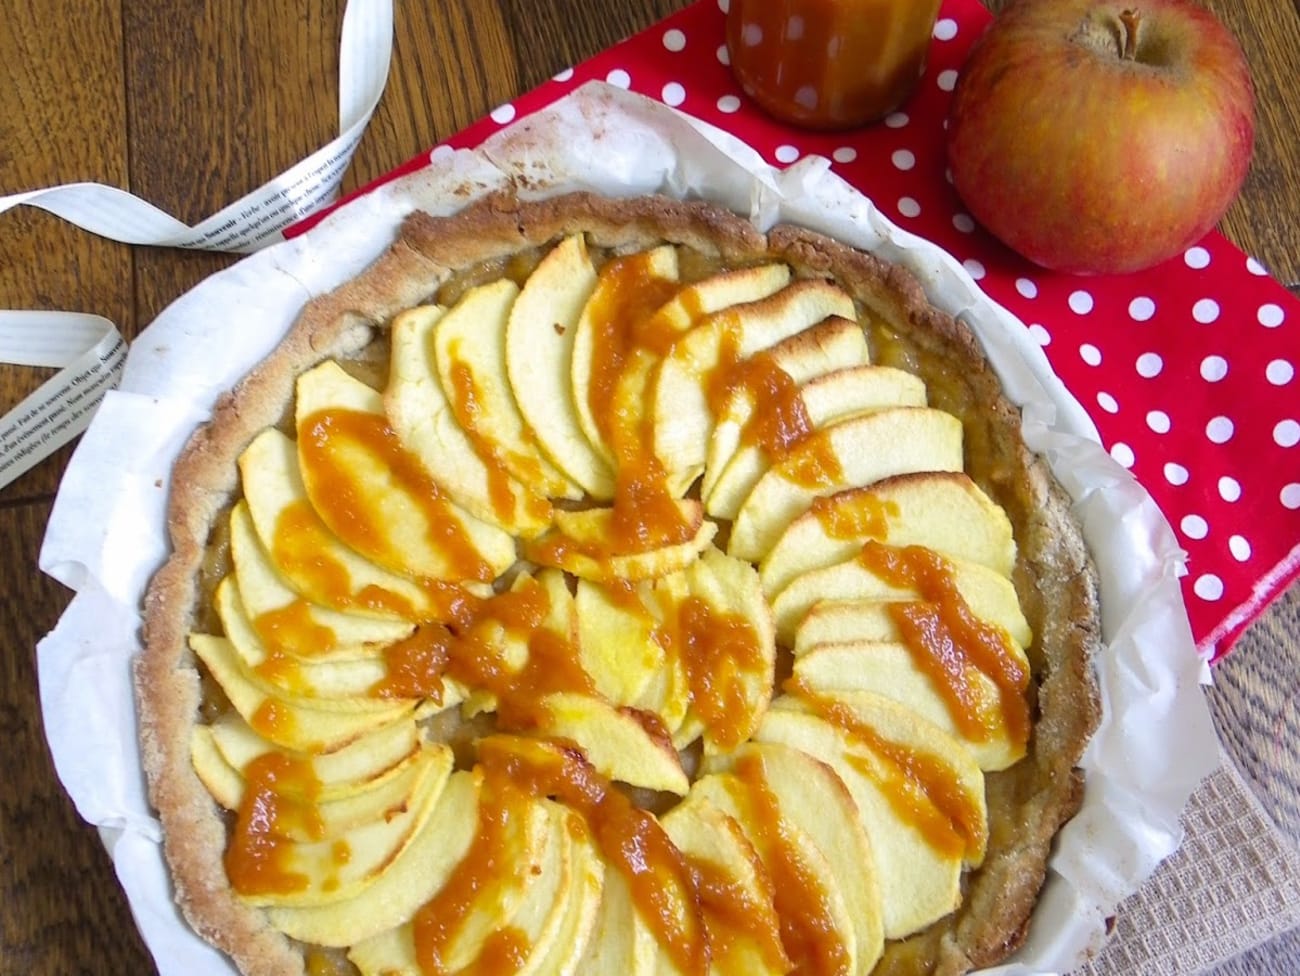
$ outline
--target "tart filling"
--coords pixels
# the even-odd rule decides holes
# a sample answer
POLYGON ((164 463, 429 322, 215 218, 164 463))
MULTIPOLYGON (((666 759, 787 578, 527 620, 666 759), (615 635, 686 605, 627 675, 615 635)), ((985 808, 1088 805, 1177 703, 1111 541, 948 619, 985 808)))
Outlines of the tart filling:
POLYGON ((495 196, 447 219, 413 214, 390 251, 360 278, 311 304, 274 354, 225 399, 176 464, 170 521, 174 552, 151 585, 137 676, 146 767, 181 905, 194 927, 250 973, 780 973, 961 972, 1000 960, 1018 944, 1045 874, 1049 842, 1082 797, 1075 764, 1098 716, 1089 658, 1097 633, 1096 581, 1065 498, 1019 437, 1018 420, 964 328, 931 306, 904 271, 796 227, 765 233, 708 204, 576 195, 530 204, 495 196))

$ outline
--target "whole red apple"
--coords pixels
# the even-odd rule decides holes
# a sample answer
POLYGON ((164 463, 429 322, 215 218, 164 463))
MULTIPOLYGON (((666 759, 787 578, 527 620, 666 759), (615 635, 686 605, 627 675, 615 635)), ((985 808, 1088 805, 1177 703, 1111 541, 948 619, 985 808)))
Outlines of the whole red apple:
POLYGON ((1248 68, 1237 41, 1215 16, 1190 0, 1014 0, 974 45, 954 91, 947 133, 949 161, 955 188, 974 217, 1011 248, 1046 268, 1079 273, 1124 273, 1146 268, 1178 254, 1214 227, 1242 187, 1253 149, 1256 102, 1248 68))

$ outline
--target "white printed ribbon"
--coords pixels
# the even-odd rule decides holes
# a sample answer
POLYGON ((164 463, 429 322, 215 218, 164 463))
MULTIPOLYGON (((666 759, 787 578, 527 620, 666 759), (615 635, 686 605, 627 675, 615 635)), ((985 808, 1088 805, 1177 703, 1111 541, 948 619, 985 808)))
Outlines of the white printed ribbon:
MULTIPOLYGON (((74 183, 0 197, 0 212, 22 205, 41 208, 97 235, 128 244, 248 253, 282 240, 284 229, 337 197, 342 178, 385 87, 391 58, 393 34, 393 0, 349 0, 343 19, 340 47, 339 136, 272 180, 192 227, 124 190, 97 183, 74 183)), ((117 381, 125 355, 125 343, 114 325, 101 317, 77 313, 0 311, 0 363, 60 368, 60 372, 0 419, 0 488, 9 483, 84 430, 102 397, 117 381)))

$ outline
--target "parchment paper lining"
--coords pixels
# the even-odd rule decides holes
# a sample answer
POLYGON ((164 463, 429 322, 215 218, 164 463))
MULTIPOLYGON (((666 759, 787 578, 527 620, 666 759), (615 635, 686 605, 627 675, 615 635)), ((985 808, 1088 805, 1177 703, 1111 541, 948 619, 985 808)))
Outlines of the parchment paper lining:
POLYGON ((1072 498, 1102 576, 1104 651, 1097 663, 1105 717, 1083 760, 1088 779, 1084 808, 1061 834, 1027 944, 1011 963, 985 972, 1005 976, 1068 971, 1100 950, 1106 918, 1180 844, 1179 816, 1191 792, 1219 763, 1219 747, 1200 686, 1209 670, 1196 653, 1177 582, 1184 556, 1150 496, 1101 447, 1086 414, 1054 375, 1022 323, 985 297, 959 263, 935 247, 894 227, 868 200, 829 171, 826 161, 811 157, 779 172, 733 137, 654 102, 603 84, 592 84, 496 135, 476 151, 434 150, 427 168, 350 203, 302 237, 265 250, 214 276, 175 302, 133 343, 119 390, 108 395, 70 464, 54 506, 40 560, 41 569, 77 591, 66 613, 37 649, 42 708, 57 771, 83 818, 100 828, 141 930, 162 975, 213 976, 235 970, 188 930, 172 905, 155 822, 147 803, 136 743, 129 660, 138 649, 139 603, 148 579, 165 556, 164 505, 171 464, 193 428, 207 418, 216 398, 274 346, 305 301, 356 274, 384 249, 403 215, 417 208, 449 214, 490 189, 514 182, 528 198, 581 189, 622 196, 653 192, 711 199, 747 215, 763 230, 778 220, 804 224, 911 268, 935 304, 962 318, 979 337, 1013 401, 1023 407, 1025 440, 1048 459, 1072 498))

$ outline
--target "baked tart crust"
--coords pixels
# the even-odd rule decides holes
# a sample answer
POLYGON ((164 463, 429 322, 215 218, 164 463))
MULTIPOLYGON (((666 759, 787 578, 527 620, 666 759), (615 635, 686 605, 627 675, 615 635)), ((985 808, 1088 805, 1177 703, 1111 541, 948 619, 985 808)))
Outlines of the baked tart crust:
MULTIPOLYGON (((711 270, 783 266, 795 282, 831 282, 850 298, 866 332, 871 364, 901 370, 923 380, 929 407, 957 418, 963 451, 958 466, 1008 519, 1014 535, 1013 589, 1032 637, 1023 648, 1031 675, 1023 691, 1032 726, 1020 760, 982 776, 988 827, 975 868, 962 872, 958 907, 906 937, 886 940, 873 973, 959 973, 998 962, 1021 943, 1043 880, 1053 838, 1083 800, 1078 761, 1099 717, 1099 700, 1090 660, 1100 638, 1096 574, 1064 493, 1020 437, 1020 420, 967 328, 930 304, 909 272, 818 234, 790 225, 764 232, 713 204, 649 196, 621 200, 579 193, 529 203, 498 192, 447 218, 415 213, 405 219, 392 246, 365 272, 334 291, 309 302, 278 348, 217 403, 212 420, 195 432, 173 470, 168 517, 171 553, 150 584, 144 604, 144 648, 135 668, 144 764, 181 910, 193 928, 250 974, 303 974, 313 954, 272 926, 267 910, 234 891, 225 866, 234 817, 222 809, 196 771, 190 748, 195 727, 230 709, 190 646, 192 633, 222 633, 213 610, 217 582, 229 565, 228 518, 241 493, 237 458, 268 427, 292 431, 296 381, 330 359, 383 390, 394 319, 405 310, 435 301, 447 307, 478 285, 528 272, 552 248, 576 235, 602 262, 672 244, 692 263, 691 278, 711 270)), ((730 768, 717 732, 708 755, 689 759, 695 779, 730 768)), ((521 546, 521 553, 569 558, 564 547, 546 549, 544 534, 521 546)), ((780 638, 779 684, 790 667, 788 635, 780 638)), ((741 529, 731 519, 711 519, 726 525, 734 545, 741 529)), ((581 503, 555 503, 554 511, 581 511, 581 503)))

